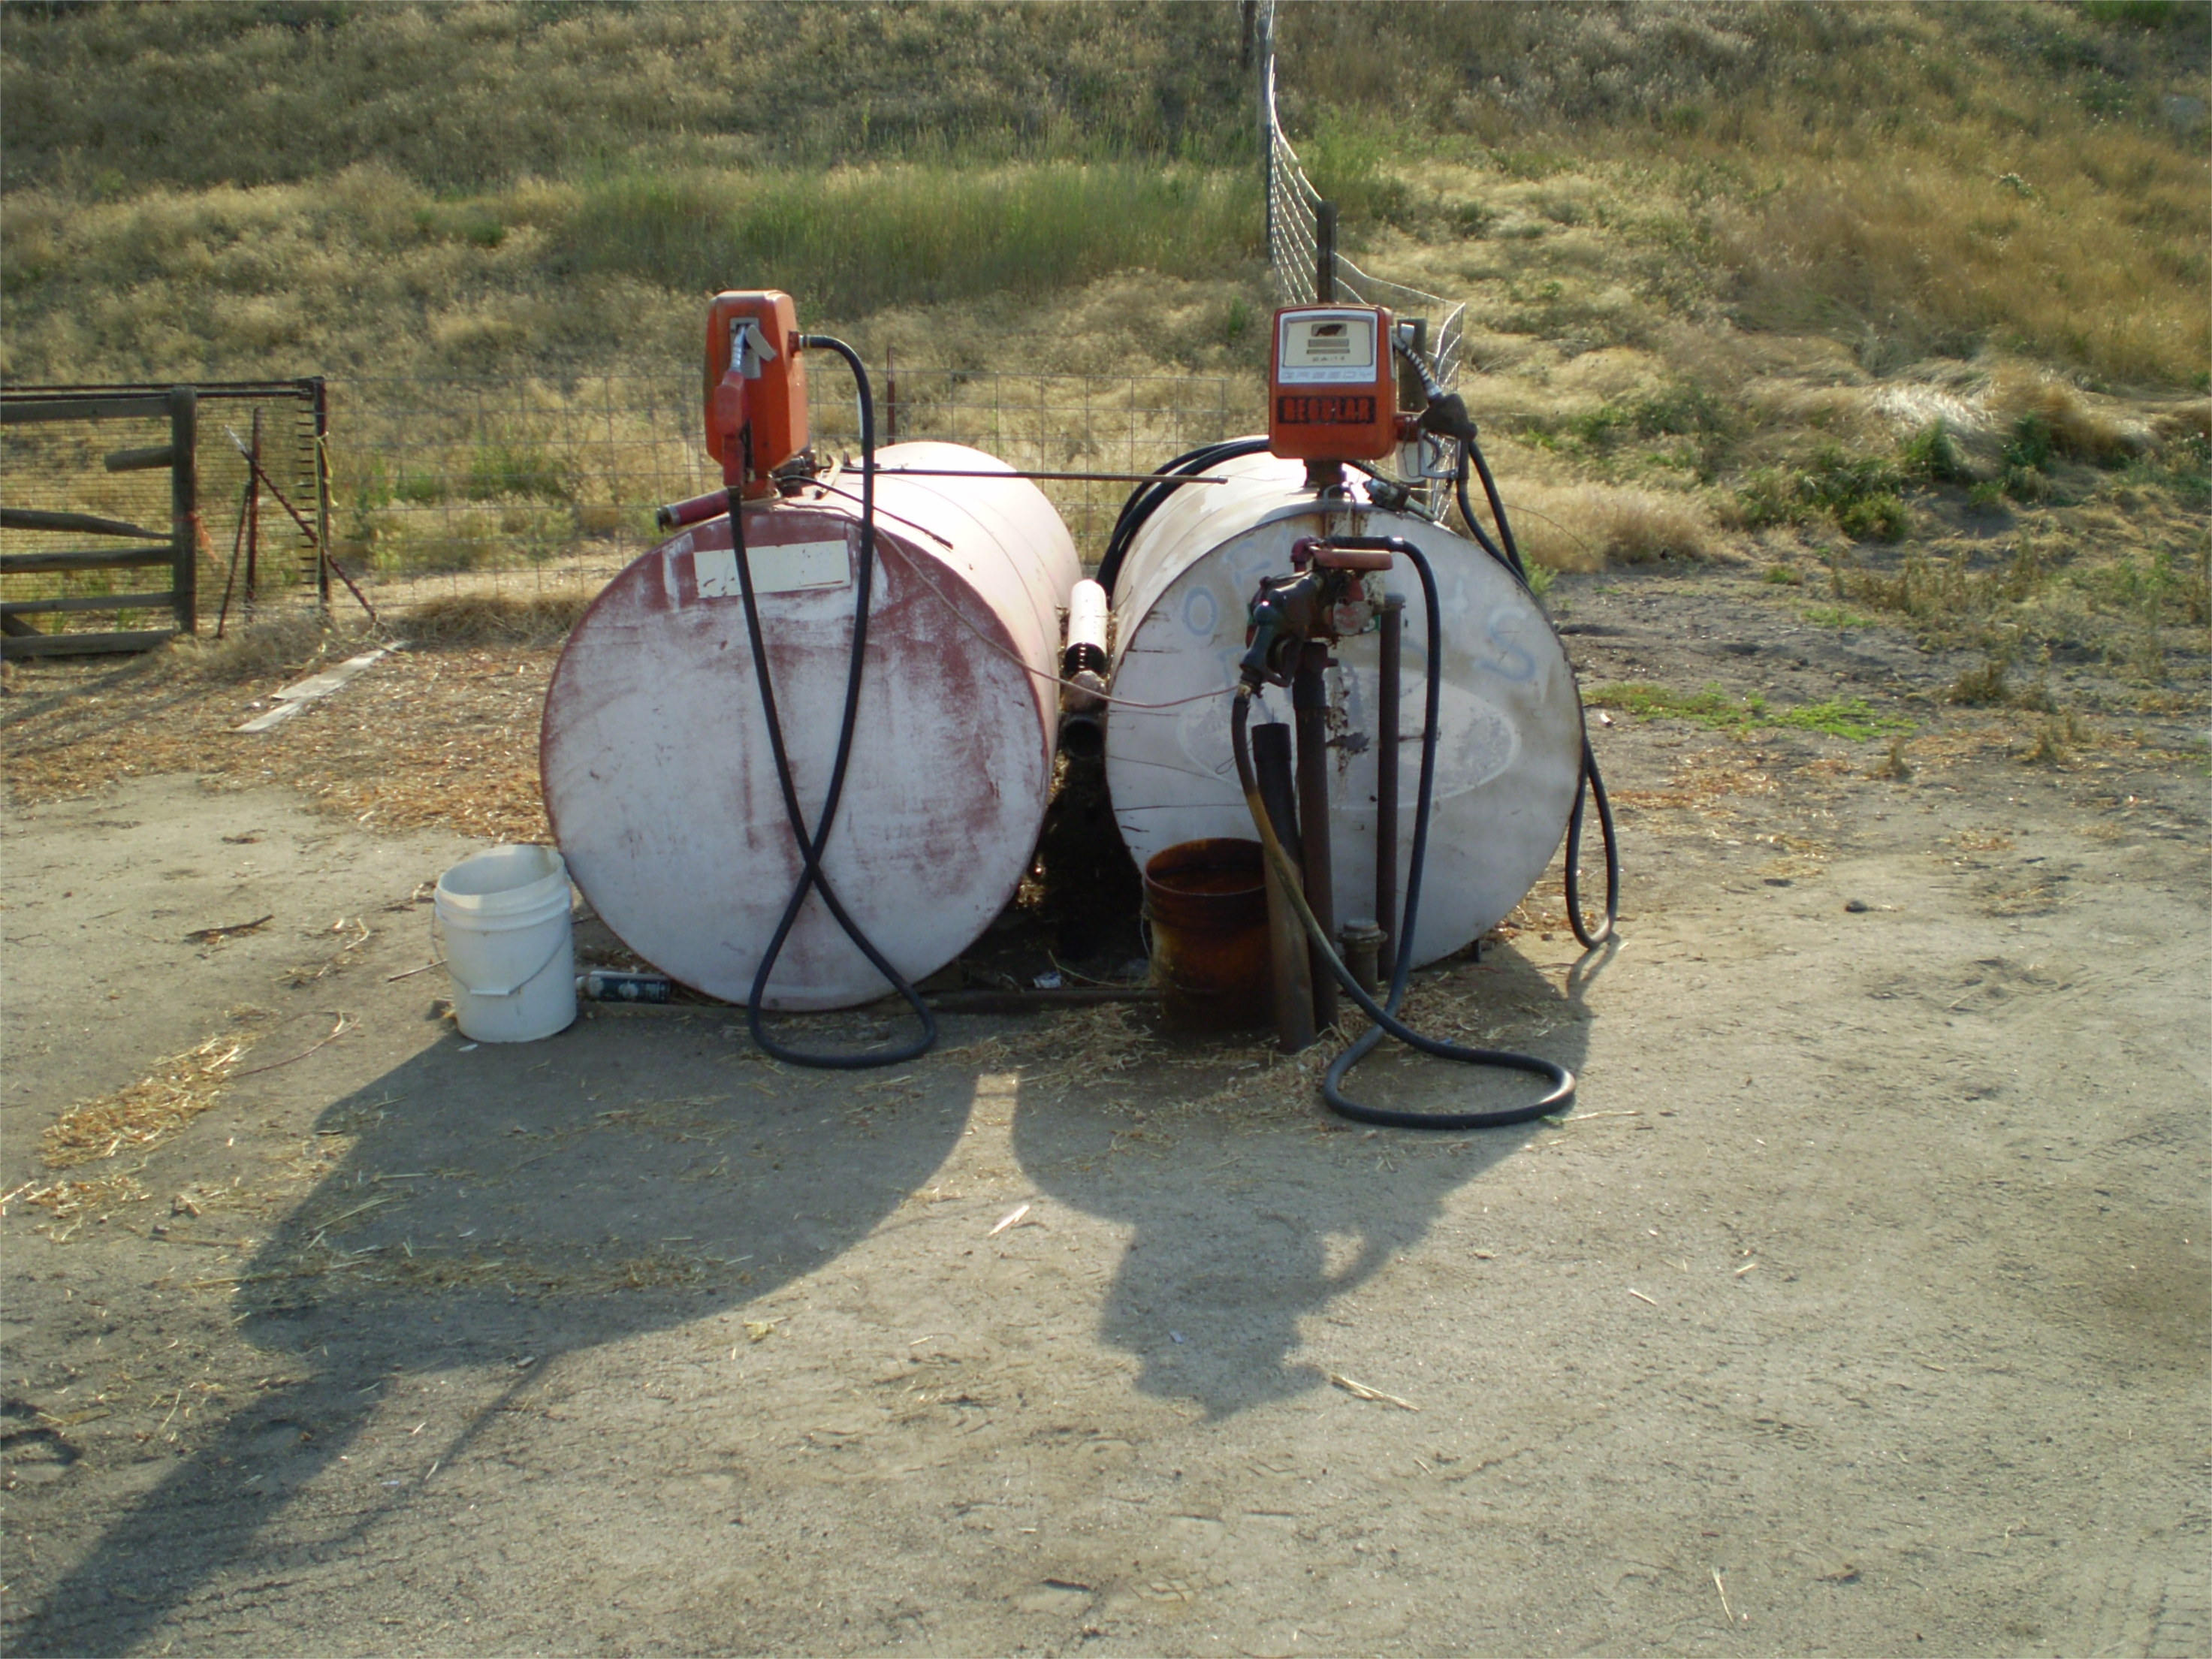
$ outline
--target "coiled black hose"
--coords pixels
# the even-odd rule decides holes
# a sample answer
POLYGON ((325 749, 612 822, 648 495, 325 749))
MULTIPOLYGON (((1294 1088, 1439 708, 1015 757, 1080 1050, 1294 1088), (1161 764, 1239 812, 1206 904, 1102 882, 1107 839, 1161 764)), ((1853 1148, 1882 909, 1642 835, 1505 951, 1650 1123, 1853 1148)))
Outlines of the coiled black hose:
MULTIPOLYGON (((1440 726, 1441 682, 1432 644, 1425 675, 1425 719, 1412 847, 1393 975, 1385 1003, 1377 1005, 1341 962, 1304 898, 1299 878, 1276 836, 1258 790, 1248 741, 1251 686, 1239 686, 1232 710, 1231 736, 1239 780, 1266 855, 1323 961, 1349 996, 1375 1023, 1328 1066, 1323 1080, 1323 1098, 1333 1111, 1356 1121, 1394 1127, 1458 1130, 1497 1127, 1526 1121, 1564 1109, 1573 1099, 1576 1084, 1572 1073, 1554 1062, 1510 1050, 1472 1048, 1424 1036, 1395 1018, 1407 988, 1425 862, 1440 726), (1428 1054, 1455 1061, 1526 1072, 1549 1079, 1553 1089, 1531 1104, 1487 1112, 1446 1113, 1411 1112, 1361 1105, 1342 1093, 1342 1079, 1389 1034, 1428 1054)), ((1420 578, 1430 641, 1443 639, 1440 605, 1434 574, 1424 553, 1400 538, 1333 538, 1331 546, 1391 551, 1409 558, 1420 578)))
POLYGON ((823 1069, 863 1069, 905 1062, 927 1051, 939 1036, 934 1015, 921 996, 854 921, 835 894, 820 864, 835 823, 854 738, 871 605, 875 551, 874 430, 872 389, 863 362, 854 349, 830 336, 808 335, 799 338, 800 348, 829 349, 842 357, 857 382, 863 458, 861 527, 857 591, 843 711, 830 776, 816 831, 810 831, 798 799, 779 716, 743 527, 740 493, 735 487, 728 491, 729 520, 750 648, 774 763, 789 826, 801 853, 804 868, 760 962, 747 1000, 748 1027, 761 1050, 787 1063, 823 1069), (777 1042, 765 1029, 762 1011, 767 983, 810 890, 817 892, 841 929, 915 1012, 923 1028, 920 1038, 905 1047, 883 1053, 811 1054, 777 1042))
MULTIPOLYGON (((1096 578, 1111 598, 1129 546, 1144 525, 1181 484, 1177 478, 1145 483, 1133 489, 1117 517, 1096 578)), ((1156 470, 1158 473, 1194 477, 1223 461, 1269 451, 1269 440, 1262 434, 1219 441, 1188 452, 1156 470)))

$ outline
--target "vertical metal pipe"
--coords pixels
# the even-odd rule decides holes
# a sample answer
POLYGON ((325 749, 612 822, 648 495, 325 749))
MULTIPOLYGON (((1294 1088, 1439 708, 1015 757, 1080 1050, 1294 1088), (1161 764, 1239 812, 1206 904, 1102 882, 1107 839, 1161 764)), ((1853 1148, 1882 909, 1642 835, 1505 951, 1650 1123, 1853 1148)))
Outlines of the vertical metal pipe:
POLYGON ((1334 202, 1322 201, 1316 208, 1316 304, 1333 304, 1337 297, 1336 274, 1337 210, 1334 202))
POLYGON ((198 520, 196 457, 197 390, 190 386, 177 386, 167 394, 171 431, 172 513, 173 543, 173 605, 176 627, 180 633, 193 634, 197 627, 198 520))
MULTIPOLYGON (((1418 410, 1423 406, 1425 392, 1416 367, 1401 358, 1397 368, 1399 408, 1418 410)), ((1401 318, 1395 319, 1396 326, 1405 337, 1408 345, 1415 353, 1425 357, 1427 321, 1425 318, 1401 318)))
MULTIPOLYGON (((1267 893, 1273 1001, 1279 1044, 1284 1053, 1300 1053, 1315 1041, 1311 975, 1304 928, 1272 865, 1265 867, 1267 893)), ((1279 722, 1253 728, 1252 744, 1255 779, 1271 826, 1293 864, 1300 859, 1290 729, 1279 722)))
POLYGON ((1398 843, 1400 735, 1399 731, 1404 596, 1388 593, 1380 619, 1377 706, 1374 735, 1376 754, 1376 921, 1383 935, 1377 950, 1377 974, 1382 984, 1391 983, 1397 956, 1399 926, 1396 857, 1398 843))
MULTIPOLYGON (((1307 902, 1326 939, 1335 936, 1328 780, 1326 645, 1317 641, 1306 644, 1292 686, 1302 863, 1307 902)), ((1315 1021, 1318 1030, 1334 1025, 1338 1014, 1338 986, 1317 945, 1312 948, 1310 963, 1315 1021)))
POLYGON ((245 562, 245 598, 247 614, 251 617, 258 594, 258 568, 259 480, 262 465, 262 411, 257 404, 252 414, 251 447, 252 462, 247 482, 245 562))

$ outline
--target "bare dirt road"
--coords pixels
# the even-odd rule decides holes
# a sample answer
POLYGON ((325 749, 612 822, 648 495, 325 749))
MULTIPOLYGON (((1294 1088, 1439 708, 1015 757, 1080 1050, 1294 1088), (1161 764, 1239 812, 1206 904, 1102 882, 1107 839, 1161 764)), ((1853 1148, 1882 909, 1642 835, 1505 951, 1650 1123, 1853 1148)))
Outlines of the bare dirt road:
MULTIPOLYGON (((2027 763, 2032 728, 1931 700, 1960 665, 1804 622, 1783 596, 1726 570, 1564 581, 1559 594, 1587 679, 1763 691, 1778 708, 1850 694, 1916 727, 1896 777, 1881 738, 1619 714, 1598 740, 1623 806, 1629 885, 1620 945, 1580 958, 1543 889, 1510 939, 1425 978, 1414 1008, 1434 1028, 1556 1054, 1583 1079, 1565 1120, 1483 1136, 1369 1133, 1320 1114, 1310 1075, 1249 1048, 1182 1046, 1122 1013, 952 1022, 937 1054, 890 1075, 805 1075, 764 1064, 726 1014, 599 1013, 543 1044, 475 1048, 434 1012, 422 886, 468 844, 434 830, 374 836, 274 787, 215 791, 179 775, 10 807, 5 820, 5 1643, 11 1652, 2118 1653, 2195 1656, 2208 1647, 2208 937, 2204 756, 2185 721, 2100 716, 2075 750, 2027 763), (41 1139, 64 1109, 219 1037, 172 1093, 214 1106, 143 1145, 41 1139)), ((1477 1087, 1425 1062, 1372 1061, 1369 1091, 1413 1101, 1477 1087)))

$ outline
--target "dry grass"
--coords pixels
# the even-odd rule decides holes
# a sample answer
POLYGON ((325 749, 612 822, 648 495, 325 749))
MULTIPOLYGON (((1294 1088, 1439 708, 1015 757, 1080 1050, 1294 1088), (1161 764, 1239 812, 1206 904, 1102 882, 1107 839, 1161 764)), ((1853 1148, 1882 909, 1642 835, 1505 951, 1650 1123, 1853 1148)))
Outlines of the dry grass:
POLYGON ((195 1048, 161 1060, 150 1075, 121 1090, 72 1105, 41 1133, 41 1157, 49 1169, 67 1169, 111 1157, 125 1151, 148 1152, 183 1131, 191 1121, 219 1104, 226 1081, 251 1044, 251 1037, 228 1034, 212 1037, 195 1048))
POLYGON ((2144 422, 2132 418, 2108 399, 2093 398, 2076 386, 2048 374, 2015 367, 1997 377, 1988 401, 1993 411, 2008 422, 2039 421, 2049 430, 2055 447, 2064 456, 2100 465, 2112 466, 2158 447, 2158 437, 2144 422))
POLYGON ((1597 484, 1558 485, 1525 483, 1500 486, 1525 556, 1554 570, 1590 571, 1613 564, 1635 564, 1673 557, 1698 559, 1712 556, 1722 546, 1703 504, 1683 495, 1597 484))
POLYGON ((440 647, 484 645, 541 647, 562 645, 591 603, 592 593, 580 588, 568 592, 516 595, 501 593, 442 595, 417 605, 395 623, 395 630, 415 645, 440 647))
POLYGON ((276 678, 297 679, 374 644, 368 632, 343 613, 328 620, 312 606, 299 605, 268 610, 249 623, 230 623, 220 641, 210 635, 180 637, 149 661, 150 673, 186 674, 219 684, 236 684, 276 678))

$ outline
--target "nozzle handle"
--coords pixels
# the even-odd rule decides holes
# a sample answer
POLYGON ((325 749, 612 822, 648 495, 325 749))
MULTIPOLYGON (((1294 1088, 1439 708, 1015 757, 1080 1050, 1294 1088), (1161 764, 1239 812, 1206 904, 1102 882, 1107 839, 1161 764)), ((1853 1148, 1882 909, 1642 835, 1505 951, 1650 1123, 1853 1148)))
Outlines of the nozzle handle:
POLYGON ((655 513, 656 526, 663 531, 672 531, 723 515, 727 511, 728 494, 727 489, 719 489, 687 500, 659 507, 655 513))

